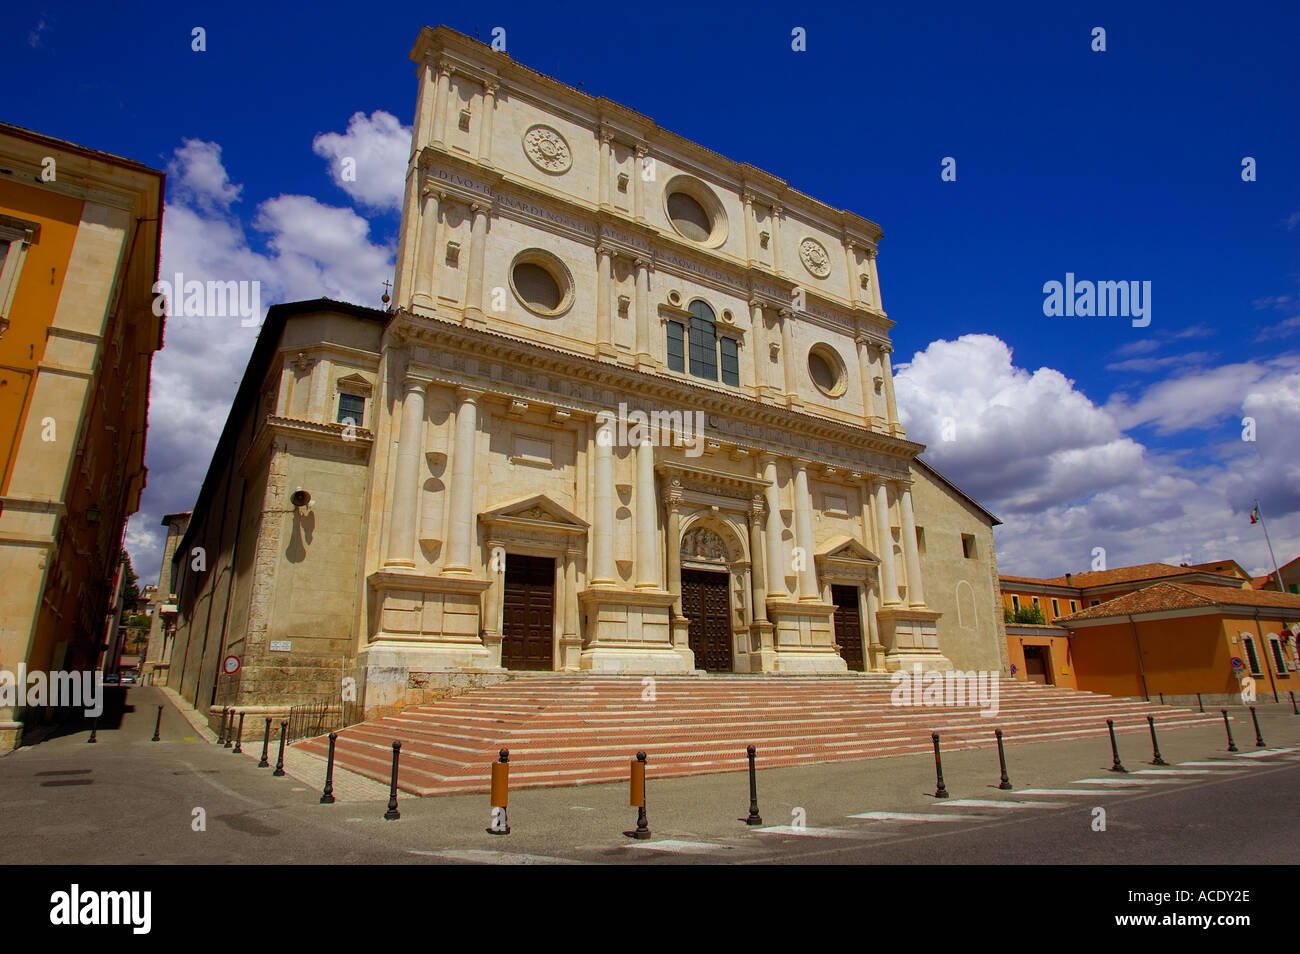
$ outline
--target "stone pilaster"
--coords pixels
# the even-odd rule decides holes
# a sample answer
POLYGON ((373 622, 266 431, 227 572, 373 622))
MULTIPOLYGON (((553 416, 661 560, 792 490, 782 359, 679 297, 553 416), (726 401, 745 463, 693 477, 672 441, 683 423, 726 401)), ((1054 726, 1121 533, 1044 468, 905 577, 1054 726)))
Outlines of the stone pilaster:
POLYGON ((476 202, 471 204, 472 224, 465 309, 465 324, 481 326, 486 324, 482 308, 484 276, 489 207, 482 203, 476 202))
POLYGON ((433 284, 436 267, 437 236, 439 225, 441 191, 425 185, 421 190, 422 205, 418 223, 418 239, 416 260, 413 265, 414 273, 412 304, 430 308, 434 307, 433 294, 433 284))
POLYGON ((471 552, 476 516, 474 500, 478 400, 481 392, 463 387, 457 391, 457 402, 454 444, 451 462, 452 469, 449 504, 450 529, 443 573, 465 575, 471 574, 471 552))
POLYGON ((393 493, 389 508, 389 534, 385 567, 414 567, 419 514, 419 493, 424 417, 425 381, 407 376, 403 383, 403 397, 393 493))
POLYGON ((494 117, 496 106, 496 97, 499 87, 497 83, 487 82, 484 87, 482 115, 480 120, 478 150, 479 163, 492 168, 491 153, 494 117))

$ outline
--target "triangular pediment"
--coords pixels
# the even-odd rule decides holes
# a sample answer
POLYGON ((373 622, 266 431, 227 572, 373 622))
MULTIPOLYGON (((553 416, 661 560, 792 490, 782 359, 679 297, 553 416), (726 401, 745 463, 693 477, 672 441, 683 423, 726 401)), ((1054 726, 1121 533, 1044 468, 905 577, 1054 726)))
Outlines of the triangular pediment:
POLYGON ((585 530, 589 527, 588 523, 544 494, 535 494, 503 504, 480 515, 481 520, 488 523, 505 521, 536 522, 540 524, 561 525, 585 530))
POLYGON ((846 562, 863 562, 873 564, 879 564, 879 559, 875 554, 857 540, 847 535, 839 535, 827 541, 815 554, 815 558, 819 560, 832 560, 846 562))
POLYGON ((372 391, 372 383, 358 373, 352 373, 339 378, 336 382, 336 389, 343 390, 372 391))

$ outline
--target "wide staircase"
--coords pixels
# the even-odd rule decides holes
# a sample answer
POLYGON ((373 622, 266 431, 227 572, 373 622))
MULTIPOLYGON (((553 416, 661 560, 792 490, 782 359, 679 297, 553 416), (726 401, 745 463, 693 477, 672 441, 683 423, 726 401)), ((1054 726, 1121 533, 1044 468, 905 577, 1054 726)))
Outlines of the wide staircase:
MULTIPOLYGON (((1007 745, 1093 736, 1105 755, 1105 721, 1113 718, 1117 733, 1146 732, 1149 714, 1161 730, 1202 725, 1215 717, 1134 699, 1050 687, 1008 679, 999 681, 997 716, 983 715, 977 704, 915 707, 891 704, 895 684, 885 675, 831 676, 690 675, 645 677, 573 674, 527 675, 339 731, 335 764, 386 784, 390 781, 392 741, 401 741, 399 788, 411 794, 426 795, 487 791, 490 766, 501 747, 510 748, 512 788, 580 784, 626 780, 629 760, 642 748, 655 778, 745 770, 745 746, 755 744, 763 768, 892 756, 932 750, 931 732, 940 732, 945 751, 995 745, 994 728, 1002 728, 1007 745)), ((325 737, 298 742, 298 748, 324 756, 329 747, 325 737)))

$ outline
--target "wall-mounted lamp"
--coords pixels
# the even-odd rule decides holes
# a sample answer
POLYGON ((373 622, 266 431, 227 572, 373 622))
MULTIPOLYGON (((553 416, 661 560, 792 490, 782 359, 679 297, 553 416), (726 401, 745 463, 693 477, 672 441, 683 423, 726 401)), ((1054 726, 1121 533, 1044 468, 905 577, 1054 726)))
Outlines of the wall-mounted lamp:
POLYGON ((290 497, 290 501, 295 508, 310 507, 311 497, 310 493, 299 487, 290 497))
POLYGON ((101 511, 98 505, 92 504, 85 512, 85 519, 88 524, 96 524, 100 521, 101 511))

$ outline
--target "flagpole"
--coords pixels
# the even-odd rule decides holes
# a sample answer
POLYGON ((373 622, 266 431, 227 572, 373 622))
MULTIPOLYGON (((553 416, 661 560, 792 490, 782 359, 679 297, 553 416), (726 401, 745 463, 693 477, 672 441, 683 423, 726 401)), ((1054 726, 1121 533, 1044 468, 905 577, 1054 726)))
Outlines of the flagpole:
POLYGON ((1274 575, 1280 592, 1285 592, 1279 569, 1273 552, 1258 498, 1256 501, 1256 510, 1259 515, 1259 519, 1274 568, 1274 575))

